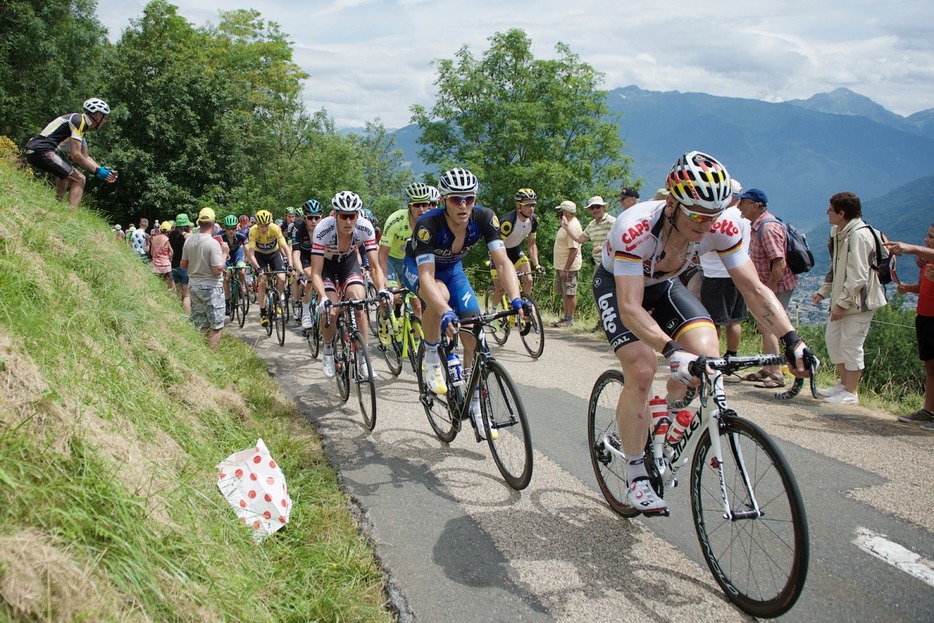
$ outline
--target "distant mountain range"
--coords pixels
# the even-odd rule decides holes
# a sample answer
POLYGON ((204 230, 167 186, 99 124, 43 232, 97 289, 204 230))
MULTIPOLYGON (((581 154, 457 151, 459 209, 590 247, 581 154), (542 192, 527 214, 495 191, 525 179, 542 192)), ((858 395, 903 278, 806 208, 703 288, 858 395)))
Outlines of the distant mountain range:
MULTIPOLYGON (((620 114, 620 134, 625 143, 624 152, 633 158, 632 177, 640 180, 646 197, 663 184, 669 167, 679 154, 695 149, 715 155, 746 188, 758 187, 768 194, 772 211, 806 229, 825 223, 827 200, 834 193, 848 189, 867 201, 867 213, 887 205, 882 196, 924 177, 934 175, 934 108, 902 118, 870 99, 843 88, 806 99, 777 103, 693 93, 647 91, 632 85, 609 91, 608 104, 612 112, 620 114)), ((909 223, 916 228, 934 221, 934 202, 929 202, 931 183, 927 183, 922 194, 910 196, 914 204, 891 206, 903 214, 914 214, 909 223)), ((416 174, 427 169, 418 157, 418 126, 406 126, 393 134, 416 174)), ((923 230, 904 238, 919 242, 924 234, 923 230)))

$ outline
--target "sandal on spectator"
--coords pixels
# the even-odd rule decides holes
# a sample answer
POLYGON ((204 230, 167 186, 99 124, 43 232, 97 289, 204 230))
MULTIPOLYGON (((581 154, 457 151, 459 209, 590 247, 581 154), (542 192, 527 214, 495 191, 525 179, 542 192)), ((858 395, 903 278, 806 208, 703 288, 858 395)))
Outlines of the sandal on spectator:
POLYGON ((759 371, 752 373, 746 375, 742 377, 743 380, 753 382, 758 382, 763 381, 768 378, 769 374, 765 369, 760 369, 759 371))
POLYGON ((770 373, 760 382, 755 384, 755 387, 760 388, 780 388, 785 386, 785 379, 783 374, 779 373, 770 373))

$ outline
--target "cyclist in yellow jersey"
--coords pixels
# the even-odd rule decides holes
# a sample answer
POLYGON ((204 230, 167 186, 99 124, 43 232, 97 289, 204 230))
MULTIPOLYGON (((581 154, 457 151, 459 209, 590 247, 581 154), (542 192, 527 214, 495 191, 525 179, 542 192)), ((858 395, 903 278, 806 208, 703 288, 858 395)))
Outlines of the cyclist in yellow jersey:
MULTIPOLYGON (((432 186, 419 182, 414 182, 405 189, 407 200, 407 207, 391 214, 385 224, 378 253, 379 265, 388 283, 398 285, 404 268, 405 246, 412 234, 416 221, 429 210, 437 208, 440 200, 440 193, 432 186)), ((418 298, 412 297, 413 314, 421 316, 421 306, 418 298)))
MULTIPOLYGON (((291 247, 286 240, 280 227, 272 223, 272 213, 266 210, 259 210, 256 215, 256 225, 250 228, 247 247, 247 254, 250 264, 260 272, 258 287, 258 296, 260 308, 260 324, 265 327, 268 323, 265 294, 266 282, 265 270, 282 271, 285 265, 284 258, 291 257, 291 247)), ((285 307, 285 275, 281 273, 276 275, 277 285, 281 305, 285 307)))
MULTIPOLYGON (((540 275, 545 273, 539 262, 536 233, 538 225, 538 218, 535 212, 537 205, 537 194, 530 188, 523 188, 516 191, 515 198, 516 210, 507 213, 500 218, 500 228, 507 254, 518 272, 531 273, 532 265, 540 275), (525 240, 528 250, 528 256, 521 249, 521 244, 525 240)), ((494 287, 493 301, 495 309, 505 293, 494 268, 490 271, 494 287)), ((528 295, 532 293, 532 274, 524 274, 520 280, 523 292, 528 295)))

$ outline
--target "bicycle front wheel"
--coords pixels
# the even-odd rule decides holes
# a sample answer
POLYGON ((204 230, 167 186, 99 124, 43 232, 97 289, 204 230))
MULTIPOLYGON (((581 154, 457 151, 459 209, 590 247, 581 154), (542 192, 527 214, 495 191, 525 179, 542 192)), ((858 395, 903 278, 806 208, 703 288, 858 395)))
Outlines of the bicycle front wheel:
POLYGON ((374 379, 374 373, 366 347, 366 341, 360 332, 354 332, 353 337, 353 347, 355 354, 356 369, 351 371, 351 375, 355 378, 356 391, 365 426, 371 431, 375 428, 376 418, 376 391, 374 379))
POLYGON ((542 355, 544 346, 544 326, 537 306, 531 297, 522 293, 522 300, 529 302, 533 306, 531 314, 526 314, 526 318, 524 321, 520 320, 520 334, 524 347, 532 358, 537 359, 542 355))
POLYGON ((277 335, 277 339, 280 346, 284 346, 285 336, 285 326, 286 320, 284 316, 284 309, 288 309, 288 302, 284 306, 276 299, 273 307, 274 311, 272 315, 272 320, 277 335))
POLYGON ((265 308, 267 316, 267 323, 265 328, 266 330, 267 336, 271 336, 274 328, 272 321, 272 316, 274 311, 275 303, 275 298, 271 295, 267 295, 266 300, 267 303, 265 308))
MULTIPOLYGON (((379 301, 374 302, 370 302, 365 305, 365 311, 368 321, 369 330, 373 337, 378 338, 376 321, 377 317, 377 311, 379 307, 379 301)), ((375 285, 372 281, 367 280, 366 285, 366 298, 374 298, 378 297, 378 291, 375 285)))
MULTIPOLYGON (((510 329, 507 318, 502 318, 487 324, 486 329, 497 344, 504 345, 509 337, 510 329)), ((492 313, 495 307, 500 301, 494 300, 494 286, 489 286, 486 291, 484 297, 484 313, 492 313)))
POLYGON ((237 303, 239 307, 239 317, 238 321, 240 329, 244 326, 246 317, 249 310, 249 297, 246 288, 242 282, 238 279, 236 283, 236 293, 237 303))
POLYGON ((517 491, 527 487, 531 479, 533 466, 532 443, 524 406, 514 383, 501 363, 491 359, 484 363, 480 379, 481 409, 486 437, 495 463, 508 485, 517 491), (494 440, 494 430, 497 434, 494 440))
POLYGON ((702 552, 715 579, 731 602, 749 615, 765 618, 776 617, 786 612, 795 604, 804 586, 809 564, 809 541, 807 521, 801 494, 787 462, 774 442, 756 425, 742 418, 730 417, 721 422, 720 435, 723 457, 723 482, 730 500, 732 519, 725 519, 719 475, 712 452, 709 431, 705 430, 693 458, 691 473, 691 500, 695 525, 702 552), (762 512, 756 516, 753 498, 762 512))
POLYGON ((629 504, 627 494, 626 465, 606 448, 611 439, 619 443, 620 438, 616 415, 617 403, 624 384, 624 378, 621 370, 611 369, 604 372, 597 380, 592 390, 588 408, 588 442, 593 470, 600 490, 612 510, 623 517, 635 517, 641 513, 629 504))
POLYGON ((444 396, 435 395, 427 386, 422 375, 422 366, 425 350, 424 342, 420 342, 415 368, 418 381, 419 397, 433 431, 441 441, 449 443, 455 438, 460 429, 460 422, 455 415, 457 407, 457 400, 454 396, 455 389, 452 385, 448 376, 446 358, 443 349, 439 349, 440 360, 444 368, 448 391, 444 396))
POLYGON ((335 378, 340 398, 344 402, 348 401, 350 390, 350 366, 352 365, 349 344, 349 340, 346 334, 346 330, 342 322, 339 326, 333 342, 334 346, 335 378))
POLYGON ((377 309, 378 337, 383 354, 390 372, 394 376, 399 376, 402 369, 402 346, 397 335, 394 330, 392 316, 393 312, 390 305, 385 305, 377 309))

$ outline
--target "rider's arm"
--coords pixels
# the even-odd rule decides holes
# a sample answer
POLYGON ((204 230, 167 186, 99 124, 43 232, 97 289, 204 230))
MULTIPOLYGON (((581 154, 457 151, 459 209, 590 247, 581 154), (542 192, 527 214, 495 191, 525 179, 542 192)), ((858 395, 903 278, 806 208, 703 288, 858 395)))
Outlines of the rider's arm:
POLYGON ((530 259, 532 263, 532 267, 536 268, 540 265, 538 257, 537 239, 536 234, 532 233, 527 238, 527 247, 530 259))
POLYGON ((377 249, 371 249, 365 252, 369 260, 371 275, 377 290, 381 291, 387 288, 386 275, 379 260, 377 249))
POLYGON ((71 158, 76 164, 88 171, 94 173, 99 167, 98 163, 88 155, 85 142, 79 139, 74 138, 70 138, 71 146, 71 158))
POLYGON ((747 305, 759 322, 768 327, 769 331, 776 335, 781 336, 794 329, 782 305, 773 291, 759 280, 757 273, 752 262, 747 261, 734 268, 727 270, 735 285, 742 294, 747 305))
POLYGON ((325 288, 322 275, 324 260, 324 255, 314 254, 311 257, 310 265, 311 273, 311 284, 318 296, 318 301, 324 301, 326 297, 325 288))
MULTIPOLYGON (((384 276, 388 275, 388 260, 390 251, 390 247, 387 245, 383 245, 382 240, 377 254, 377 263, 384 276)), ((385 241, 387 237, 386 233, 384 231, 383 241, 385 241)))

